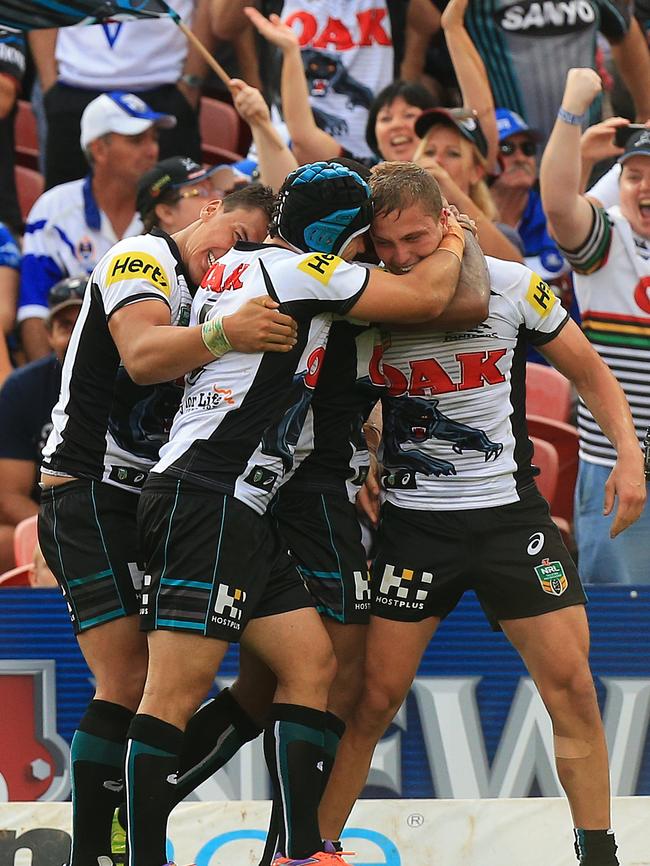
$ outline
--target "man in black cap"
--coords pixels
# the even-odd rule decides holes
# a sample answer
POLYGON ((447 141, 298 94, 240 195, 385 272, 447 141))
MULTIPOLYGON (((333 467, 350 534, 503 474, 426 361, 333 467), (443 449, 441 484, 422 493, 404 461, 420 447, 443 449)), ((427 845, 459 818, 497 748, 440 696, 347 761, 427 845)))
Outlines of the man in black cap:
MULTIPOLYGON (((234 189, 224 189, 221 182, 224 167, 219 165, 205 168, 189 157, 175 156, 161 161, 142 176, 138 184, 136 206, 143 222, 145 232, 150 232, 154 228, 158 228, 171 235, 198 219, 201 210, 207 201, 214 199, 221 199, 234 189)), ((245 186, 248 181, 244 178, 245 183, 239 185, 245 186)))
POLYGON ((14 371, 6 380, 0 392, 0 488, 3 492, 0 498, 0 573, 14 567, 13 538, 14 528, 20 521, 37 513, 39 496, 36 476, 42 450, 51 429, 51 411, 58 397, 61 381, 61 366, 81 305, 86 283, 85 277, 69 277, 58 282, 51 288, 48 298, 49 310, 45 325, 52 353, 14 371))

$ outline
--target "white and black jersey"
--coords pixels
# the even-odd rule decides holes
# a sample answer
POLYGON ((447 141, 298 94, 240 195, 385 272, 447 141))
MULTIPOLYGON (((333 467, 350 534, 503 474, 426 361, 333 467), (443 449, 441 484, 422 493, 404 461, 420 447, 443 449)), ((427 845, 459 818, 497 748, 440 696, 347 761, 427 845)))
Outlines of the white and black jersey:
POLYGON ((521 491, 533 484, 532 445, 528 438, 525 419, 525 367, 527 344, 542 346, 557 335, 569 318, 548 285, 525 266, 488 257, 491 289, 488 318, 477 326, 462 332, 427 334, 393 330, 383 356, 383 372, 390 394, 383 398, 383 444, 384 484, 389 502, 406 509, 443 510, 487 508, 519 501, 521 491))
POLYGON ((384 390, 384 381, 381 375, 381 354, 383 350, 380 333, 377 328, 352 321, 334 321, 329 336, 326 355, 307 419, 296 449, 294 474, 286 482, 287 489, 292 491, 303 490, 338 493, 347 487, 347 494, 351 501, 355 498, 368 472, 369 458, 362 426, 384 390))
POLYGON ((367 285, 368 271, 333 255, 316 253, 298 254, 271 244, 239 243, 208 272, 192 303, 191 325, 219 315, 231 315, 249 299, 266 293, 281 304, 281 311, 292 316, 298 325, 298 343, 290 353, 243 354, 233 351, 187 375, 181 406, 173 424, 169 442, 161 451, 160 461, 153 471, 178 477, 234 496, 262 514, 286 472, 292 468, 296 445, 310 410, 311 399, 322 367, 332 316, 345 314, 356 302, 367 285))
POLYGON ((100 260, 91 274, 81 310, 64 361, 60 396, 52 415, 53 428, 43 453, 43 469, 47 471, 106 482, 130 490, 140 490, 150 467, 157 461, 160 447, 166 439, 182 393, 181 388, 173 383, 139 387, 134 383, 123 366, 109 330, 110 317, 124 307, 141 301, 158 300, 170 307, 172 324, 188 324, 193 286, 182 262, 178 248, 170 237, 161 232, 121 240, 100 260))

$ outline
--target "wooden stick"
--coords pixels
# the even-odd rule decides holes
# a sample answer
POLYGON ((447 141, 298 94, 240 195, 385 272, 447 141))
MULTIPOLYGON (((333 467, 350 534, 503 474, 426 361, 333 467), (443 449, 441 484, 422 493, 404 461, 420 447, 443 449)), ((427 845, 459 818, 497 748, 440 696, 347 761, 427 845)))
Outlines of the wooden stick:
POLYGON ((177 23, 181 30, 196 48, 212 69, 227 87, 232 79, 225 70, 215 59, 203 44, 187 25, 186 25, 178 18, 177 23))

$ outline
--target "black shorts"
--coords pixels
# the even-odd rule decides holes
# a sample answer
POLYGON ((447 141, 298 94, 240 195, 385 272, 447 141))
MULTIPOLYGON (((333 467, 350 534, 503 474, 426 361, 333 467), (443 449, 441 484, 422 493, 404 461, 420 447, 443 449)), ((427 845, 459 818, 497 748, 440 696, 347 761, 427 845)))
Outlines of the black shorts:
POLYGON ((98 481, 76 480, 65 484, 46 488, 42 491, 38 528, 38 538, 45 559, 60 585, 67 604, 75 634, 118 618, 138 613, 139 595, 143 578, 142 558, 138 546, 136 517, 139 495, 98 481))
POLYGON ((586 598, 575 566, 550 515, 547 503, 535 490, 518 502, 493 508, 447 511, 425 511, 398 508, 387 502, 383 507, 378 540, 378 553, 373 565, 371 582, 373 615, 392 620, 416 622, 432 616, 443 618, 452 611, 466 590, 474 590, 492 626, 497 627, 500 620, 534 616, 584 602, 586 598))
POLYGON ((188 631, 230 642, 237 642, 250 619, 311 607, 313 602, 296 567, 280 542, 270 516, 260 515, 235 498, 164 476, 150 477, 140 497, 138 520, 141 541, 146 564, 141 611, 141 626, 146 631, 162 629, 188 631))
POLYGON ((368 624, 370 611, 370 593, 366 553, 361 541, 361 531, 356 511, 344 490, 341 494, 294 491, 289 487, 279 491, 274 500, 271 511, 281 535, 298 564, 299 569, 320 614, 344 623, 368 624))

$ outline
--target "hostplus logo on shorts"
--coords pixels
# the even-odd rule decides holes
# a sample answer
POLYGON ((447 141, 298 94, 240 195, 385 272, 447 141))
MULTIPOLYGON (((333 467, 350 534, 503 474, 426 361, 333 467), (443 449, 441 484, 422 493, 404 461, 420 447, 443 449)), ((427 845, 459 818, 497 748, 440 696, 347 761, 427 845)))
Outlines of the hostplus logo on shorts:
POLYGON ((433 580, 433 574, 428 572, 421 572, 420 577, 416 578, 416 572, 410 569, 403 568, 400 574, 393 564, 386 564, 382 577, 378 595, 376 601, 381 604, 396 608, 402 608, 408 610, 423 610, 425 602, 428 596, 429 589, 422 588, 422 584, 431 584, 433 580))
POLYGON ((368 572, 354 571, 355 591, 355 610, 370 610, 370 578, 368 572))
POLYGON ((241 605, 246 601, 246 591, 236 588, 232 589, 226 584, 220 583, 218 588, 217 597, 214 607, 215 614, 211 618, 212 622, 220 625, 224 625, 237 630, 241 630, 241 620, 242 612, 241 605))

